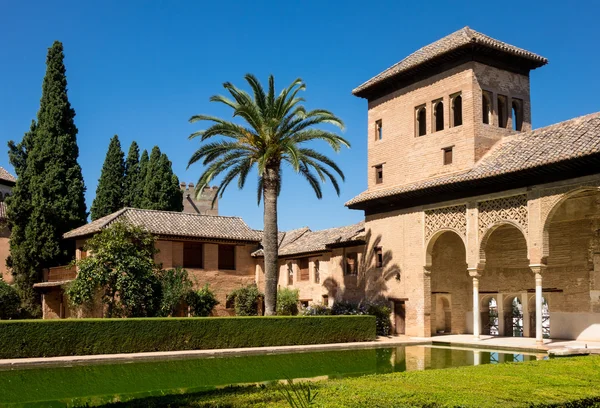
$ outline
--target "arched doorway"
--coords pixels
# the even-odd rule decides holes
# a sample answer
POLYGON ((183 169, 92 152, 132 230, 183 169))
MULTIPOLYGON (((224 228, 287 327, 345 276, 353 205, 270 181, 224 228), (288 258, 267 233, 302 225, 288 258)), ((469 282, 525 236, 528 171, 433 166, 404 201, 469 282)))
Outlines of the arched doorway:
POLYGON ((489 297, 484 297, 482 301, 481 312, 482 334, 487 335, 499 336, 499 310, 496 297, 491 296, 489 297))
POLYGON ((470 281, 467 271, 465 246, 462 238, 455 231, 442 231, 432 237, 427 248, 427 256, 431 266, 431 302, 432 312, 431 329, 432 335, 453 333, 458 334, 466 333, 466 327, 468 305, 472 295, 470 281))
POLYGON ((524 337, 524 315, 522 302, 518 295, 511 295, 506 297, 504 304, 504 336, 509 337, 524 337))

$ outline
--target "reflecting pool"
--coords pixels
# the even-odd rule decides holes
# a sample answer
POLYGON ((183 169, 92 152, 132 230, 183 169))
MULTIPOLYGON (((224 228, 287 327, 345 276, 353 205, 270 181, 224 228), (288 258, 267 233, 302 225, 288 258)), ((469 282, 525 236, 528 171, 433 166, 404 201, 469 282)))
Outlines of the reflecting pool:
POLYGON ((209 358, 175 359, 149 362, 78 365, 66 367, 54 367, 0 370, 0 406, 93 406, 116 400, 124 401, 143 397, 204 391, 235 384, 267 383, 285 379, 313 378, 328 379, 371 374, 434 369, 462 366, 526 361, 545 358, 545 355, 537 354, 501 352, 433 346, 408 346, 404 347, 318 352, 312 352, 209 358))

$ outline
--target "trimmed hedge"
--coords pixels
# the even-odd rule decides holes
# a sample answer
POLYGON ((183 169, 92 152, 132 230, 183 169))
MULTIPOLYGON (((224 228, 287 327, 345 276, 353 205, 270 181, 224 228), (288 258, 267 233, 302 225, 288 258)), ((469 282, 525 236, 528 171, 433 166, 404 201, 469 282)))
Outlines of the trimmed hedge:
POLYGON ((337 343, 374 340, 376 336, 376 322, 373 316, 323 316, 305 317, 290 317, 159 318, 39 320, 0 321, 0 358, 19 358, 166 351, 273 346, 337 343))

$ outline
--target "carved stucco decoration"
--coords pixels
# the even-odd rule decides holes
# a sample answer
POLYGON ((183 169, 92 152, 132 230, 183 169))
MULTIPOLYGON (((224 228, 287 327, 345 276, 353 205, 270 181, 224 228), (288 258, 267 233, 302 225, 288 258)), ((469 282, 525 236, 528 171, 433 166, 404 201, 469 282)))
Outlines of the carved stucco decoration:
POLYGON ((425 211, 425 238, 426 242, 437 232, 444 229, 450 229, 456 231, 463 239, 466 235, 467 226, 466 211, 466 205, 459 205, 457 206, 446 207, 428 210, 425 211))
POLYGON ((526 195, 515 195, 517 196, 506 197, 480 202, 478 205, 479 218, 478 216, 479 237, 483 237, 486 231, 491 227, 499 223, 508 221, 521 227, 526 234, 528 230, 528 218, 527 199, 526 195))

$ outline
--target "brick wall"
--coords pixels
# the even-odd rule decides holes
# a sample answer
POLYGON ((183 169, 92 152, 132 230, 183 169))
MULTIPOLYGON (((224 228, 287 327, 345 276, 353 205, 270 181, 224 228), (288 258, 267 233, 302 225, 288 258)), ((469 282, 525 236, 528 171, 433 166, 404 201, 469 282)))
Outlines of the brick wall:
POLYGON ((8 227, 0 225, 0 275, 5 282, 9 283, 13 283, 13 278, 10 270, 6 265, 6 260, 10 253, 10 241, 9 243, 10 233, 8 227))

